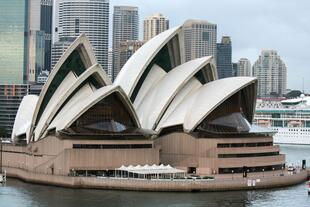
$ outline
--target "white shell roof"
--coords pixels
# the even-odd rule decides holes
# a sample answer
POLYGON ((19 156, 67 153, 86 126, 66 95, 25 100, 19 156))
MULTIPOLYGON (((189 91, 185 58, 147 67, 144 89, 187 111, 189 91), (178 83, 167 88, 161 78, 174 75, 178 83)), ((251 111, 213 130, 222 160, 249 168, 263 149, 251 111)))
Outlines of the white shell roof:
POLYGON ((120 85, 128 96, 130 97, 135 87, 143 73, 152 60, 163 47, 176 35, 181 31, 181 26, 179 27, 175 27, 165 31, 161 33, 145 43, 141 48, 138 49, 126 63, 121 70, 118 75, 113 84, 120 85))
POLYGON ((92 85, 86 84, 85 85, 81 87, 77 93, 72 97, 60 111, 49 125, 48 128, 48 130, 50 130, 54 128, 56 128, 56 124, 60 122, 58 121, 63 118, 62 117, 66 116, 67 112, 75 105, 82 101, 87 97, 91 96, 93 94, 93 90, 91 86, 92 85))
MULTIPOLYGON (((202 85, 194 76, 182 89, 176 96, 169 106, 167 110, 165 112, 163 116, 156 129, 156 131, 158 131, 160 126, 161 126, 164 121, 165 120, 171 115, 178 106, 179 105, 190 96, 195 93, 195 91, 199 89, 202 85)), ((176 114, 178 115, 182 115, 182 111, 181 111, 176 114)), ((183 109, 185 113, 187 110, 187 109, 183 109)), ((184 123, 183 122, 183 120, 182 120, 180 124, 184 123)), ((177 117, 179 116, 175 116, 177 117)))
POLYGON ((160 130, 167 127, 172 126, 183 124, 184 130, 187 132, 192 132, 214 109, 234 94, 244 88, 251 84, 255 83, 257 79, 252 77, 233 77, 229 78, 225 78, 210 82, 204 85, 187 98, 181 103, 177 106, 171 115, 161 122, 157 129, 160 130))
POLYGON ((29 140, 29 129, 31 124, 31 120, 38 100, 38 96, 34 95, 26 95, 22 100, 22 101, 17 112, 13 128, 12 135, 12 141, 14 141, 15 137, 26 133, 27 141, 28 144, 29 140))
MULTIPOLYGON (((88 39, 85 35, 86 34, 81 34, 69 47, 62 56, 56 64, 49 76, 47 81, 44 85, 41 92, 32 118, 32 126, 34 126, 36 121, 37 121, 37 117, 42 103, 53 79, 54 79, 62 65, 73 51, 80 46, 86 51, 81 50, 81 53, 82 51, 84 57, 83 61, 89 65, 88 67, 92 66, 92 65, 96 64, 96 58, 93 52, 92 47, 88 39)), ((32 134, 33 130, 31 127, 30 134, 31 132, 32 134)))
POLYGON ((140 105, 136 110, 142 127, 148 129, 155 129, 157 124, 169 105, 176 95, 195 74, 201 69, 212 61, 212 57, 210 56, 193 60, 180 65, 172 70, 157 83, 148 93, 144 98, 140 105))
POLYGON ((161 67, 155 64, 154 64, 145 80, 142 85, 133 104, 135 108, 138 108, 146 95, 151 91, 153 87, 155 87, 158 82, 167 74, 161 67))
MULTIPOLYGON (((37 140, 41 137, 44 132, 45 129, 47 128, 51 121, 54 117, 56 113, 69 97, 73 92, 75 90, 89 77, 93 75, 96 75, 100 81, 103 86, 109 85, 112 84, 110 80, 102 68, 99 64, 96 64, 91 67, 85 71, 77 78, 69 80, 67 78, 61 83, 59 87, 55 92, 46 108, 46 109, 39 122, 35 130, 35 136, 36 134, 35 140, 37 140)), ((70 76, 70 73, 67 75, 70 76)), ((71 76, 73 75, 72 73, 71 76)))
POLYGON ((42 130, 43 130, 47 120, 54 110, 60 100, 64 95, 68 89, 68 88, 72 87, 73 83, 77 80, 77 77, 71 72, 68 73, 68 74, 57 88, 54 94, 50 99, 44 111, 44 112, 40 118, 36 127, 34 131, 34 140, 37 141, 40 137, 42 134, 42 130))
POLYGON ((139 121, 131 103, 127 96, 124 92, 119 86, 110 85, 101 88, 97 90, 91 95, 78 103, 71 108, 66 112, 66 116, 64 116, 60 119, 58 121, 55 125, 56 125, 56 131, 58 131, 70 127, 75 120, 76 120, 82 115, 89 109, 101 100, 111 94, 115 92, 119 94, 120 94, 124 101, 127 105, 126 106, 129 110, 138 127, 140 127, 139 121))

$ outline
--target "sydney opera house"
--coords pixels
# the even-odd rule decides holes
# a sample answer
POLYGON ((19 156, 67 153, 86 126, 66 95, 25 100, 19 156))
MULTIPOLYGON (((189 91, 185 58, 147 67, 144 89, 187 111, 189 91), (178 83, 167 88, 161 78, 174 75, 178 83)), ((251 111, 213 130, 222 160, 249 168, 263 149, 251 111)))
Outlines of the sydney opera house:
POLYGON ((273 144, 273 132, 252 125, 256 97, 257 79, 252 77, 237 77, 217 79, 217 73, 213 57, 203 57, 185 63, 182 26, 165 31, 147 42, 128 60, 113 83, 109 79, 102 68, 97 62, 87 37, 83 34, 75 40, 55 66, 42 90, 40 96, 29 95, 24 98, 18 110, 11 138, 16 145, 5 148, 3 166, 20 168, 37 173, 59 175, 68 175, 74 172, 81 173, 85 172, 94 173, 104 171, 108 173, 122 166, 137 165, 154 165, 167 164, 190 173, 201 175, 207 175, 231 173, 241 173, 245 166, 250 173, 281 169, 285 163, 285 156, 279 153, 279 146, 273 144))

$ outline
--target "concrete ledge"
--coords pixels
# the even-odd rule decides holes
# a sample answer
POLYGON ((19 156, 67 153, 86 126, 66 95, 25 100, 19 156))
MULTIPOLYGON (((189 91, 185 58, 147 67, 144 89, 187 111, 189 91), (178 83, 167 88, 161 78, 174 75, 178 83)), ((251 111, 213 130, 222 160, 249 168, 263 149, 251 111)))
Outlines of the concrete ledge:
POLYGON ((142 191, 172 191, 176 192, 207 191, 222 191, 243 190, 247 190, 282 187, 298 184, 306 181, 309 173, 305 170, 297 174, 282 176, 278 176, 259 178, 260 182, 255 181, 255 186, 248 186, 248 180, 257 180, 254 178, 245 179, 241 178, 232 180, 223 179, 211 180, 176 180, 172 181, 168 180, 150 180, 128 179, 99 178, 95 177, 79 177, 59 176, 55 175, 34 173, 18 168, 14 168, 4 167, 8 177, 18 178, 27 182, 65 187, 76 188, 105 189, 125 190, 142 191))

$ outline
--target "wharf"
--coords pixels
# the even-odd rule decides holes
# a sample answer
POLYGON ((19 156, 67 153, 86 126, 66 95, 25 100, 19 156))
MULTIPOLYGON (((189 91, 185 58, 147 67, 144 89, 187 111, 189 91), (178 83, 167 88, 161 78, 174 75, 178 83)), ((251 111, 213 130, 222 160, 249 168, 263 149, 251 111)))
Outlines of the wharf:
POLYGON ((115 178, 91 177, 79 177, 63 176, 30 172, 19 168, 15 168, 5 167, 8 177, 13 177, 18 178, 27 182, 43 184, 66 187, 75 188, 104 189, 124 190, 143 191, 163 191, 186 192, 211 191, 223 191, 244 190, 248 190, 272 188, 290 186, 305 182, 309 174, 310 169, 300 171, 294 174, 286 171, 282 172, 276 171, 271 174, 266 173, 264 174, 259 173, 250 175, 246 178, 242 178, 242 175, 236 174, 231 177, 227 175, 223 177, 216 176, 214 180, 191 180, 173 179, 175 180, 141 179, 115 178))

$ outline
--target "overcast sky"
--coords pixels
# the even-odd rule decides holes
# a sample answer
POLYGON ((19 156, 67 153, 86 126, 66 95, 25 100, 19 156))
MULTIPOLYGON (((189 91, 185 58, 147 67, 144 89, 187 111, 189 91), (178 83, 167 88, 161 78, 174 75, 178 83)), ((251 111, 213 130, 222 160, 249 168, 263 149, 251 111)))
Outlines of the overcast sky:
POLYGON ((113 5, 127 5, 139 7, 140 25, 140 37, 142 40, 142 22, 145 17, 156 12, 160 12, 170 20, 170 27, 180 25, 187 19, 203 19, 217 24, 218 28, 217 35, 219 42, 223 35, 227 35, 231 36, 233 48, 233 61, 237 61, 240 57, 245 57, 251 60, 251 65, 257 59, 261 49, 273 49, 277 50, 282 59, 286 64, 288 68, 288 88, 302 89, 302 78, 304 78, 305 91, 310 93, 310 43, 309 39, 310 33, 310 0, 212 0, 214 1, 206 0, 110 0, 110 13, 113 14, 113 5))

